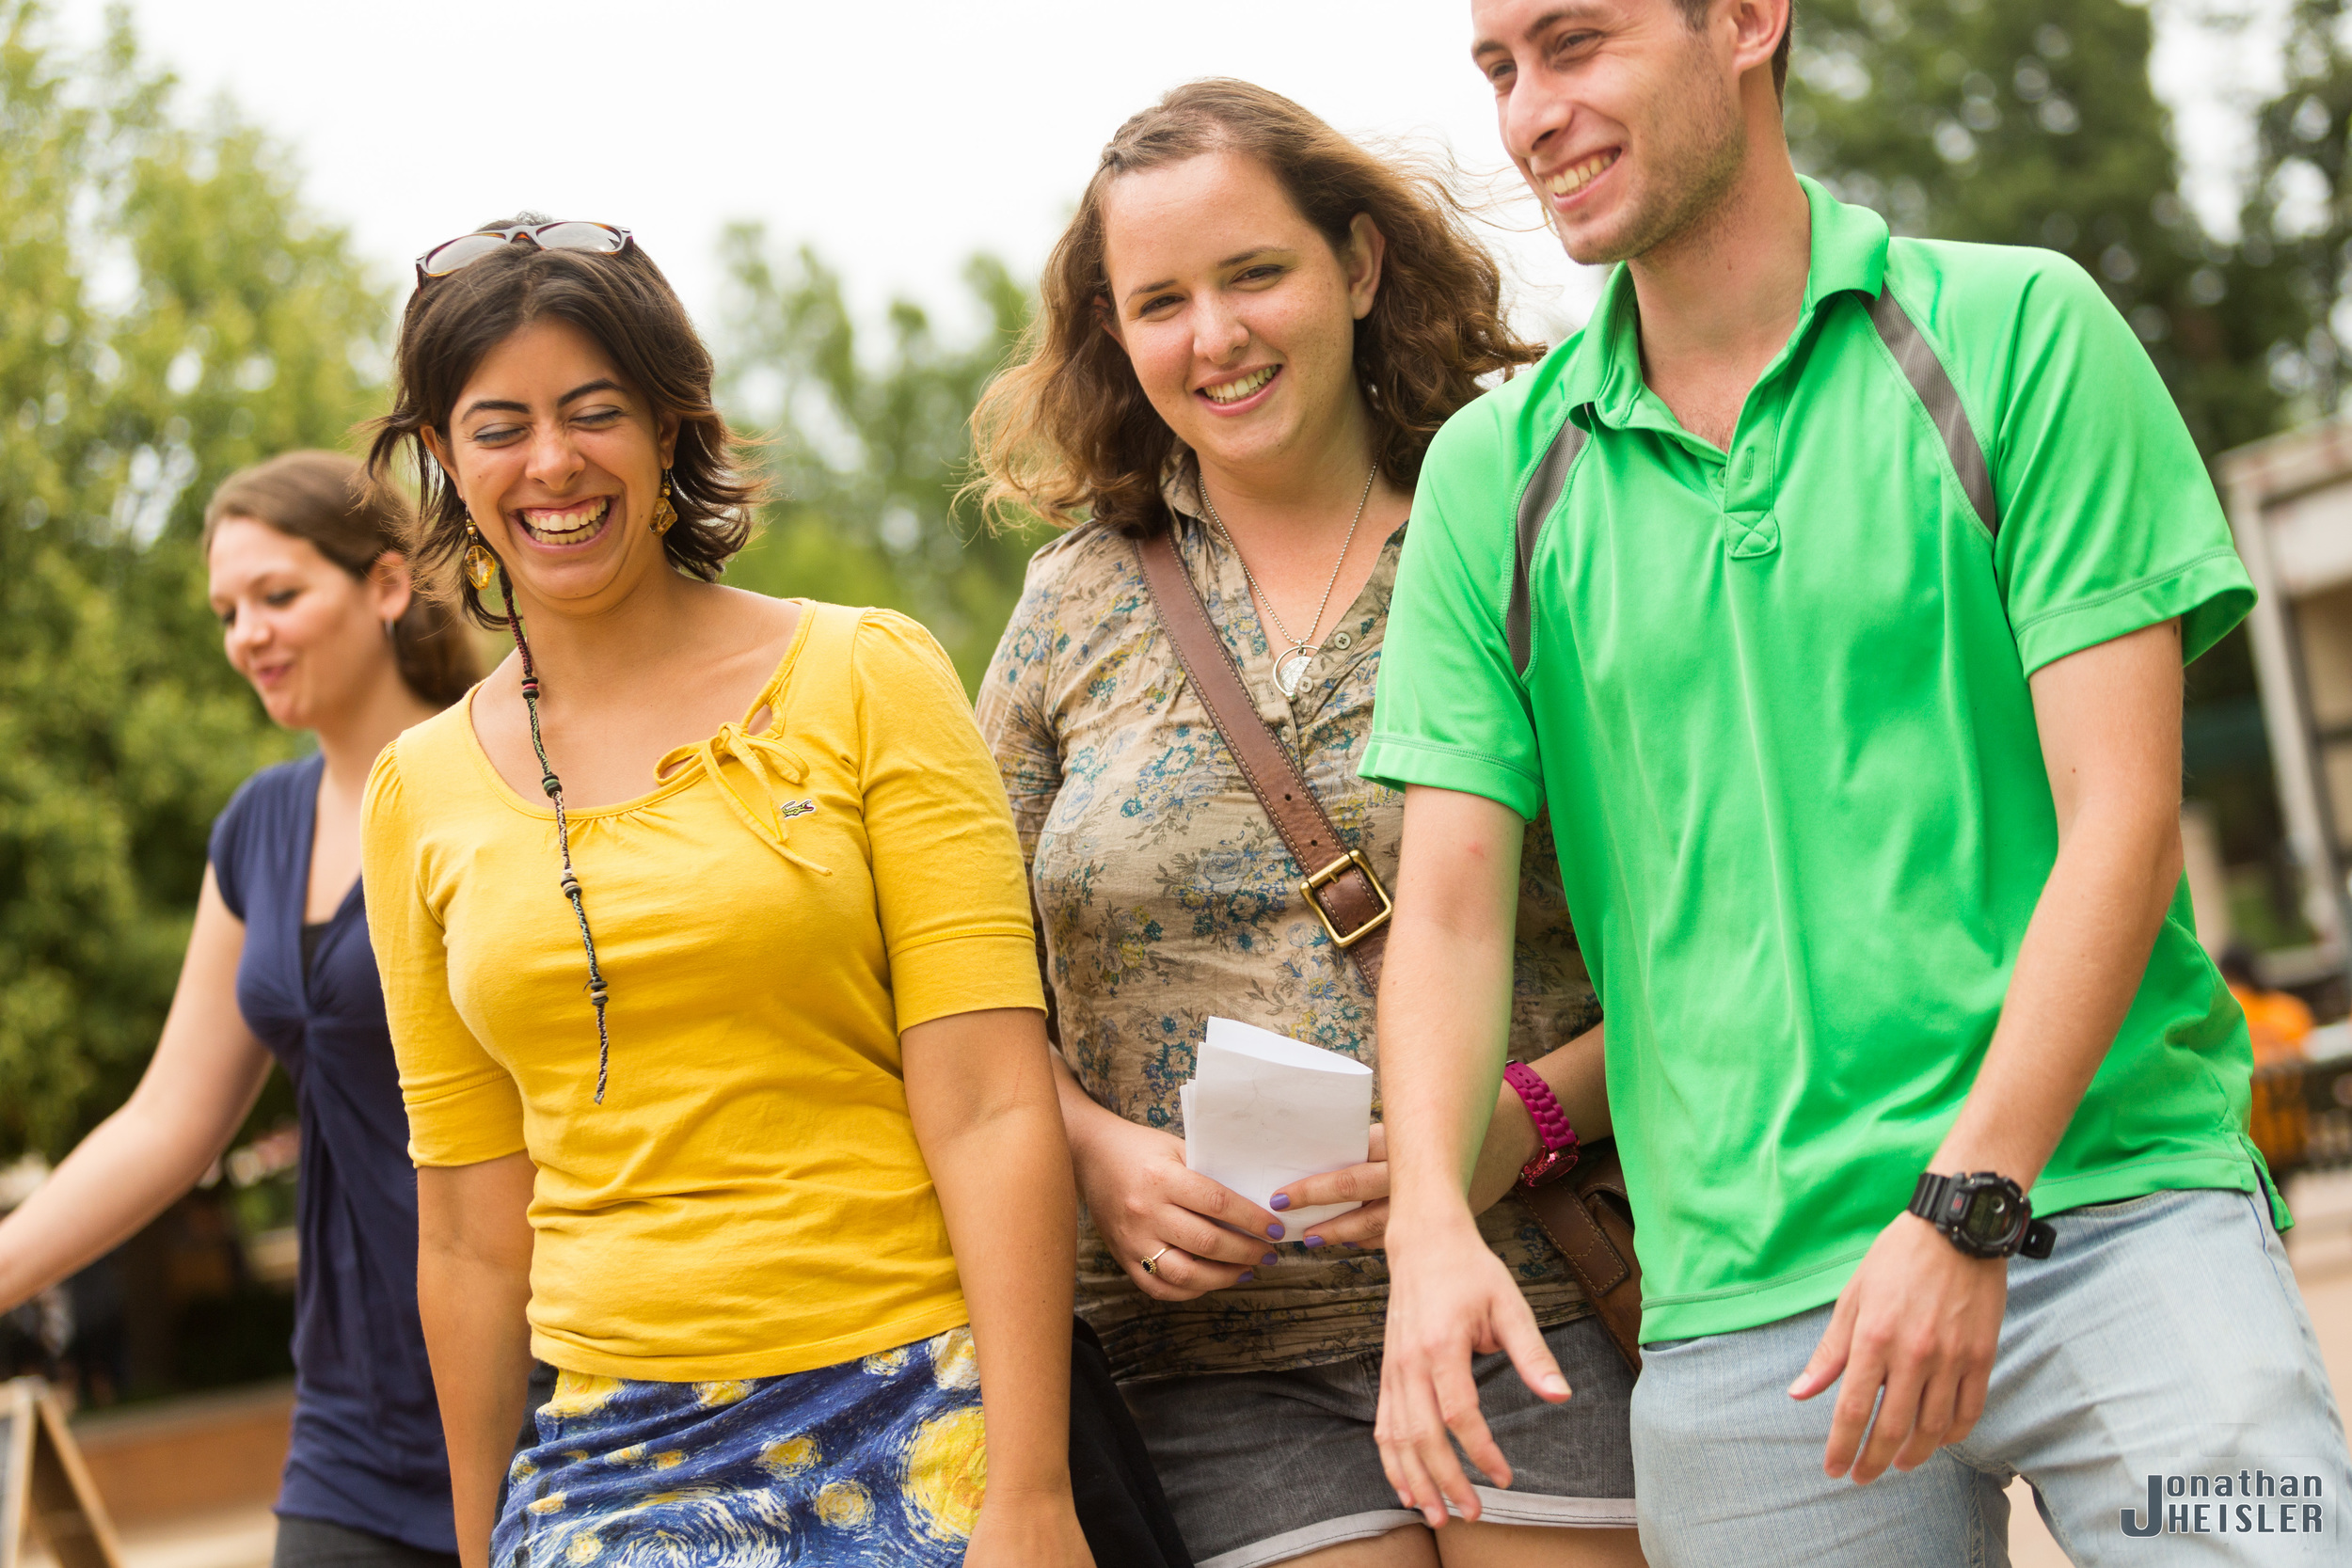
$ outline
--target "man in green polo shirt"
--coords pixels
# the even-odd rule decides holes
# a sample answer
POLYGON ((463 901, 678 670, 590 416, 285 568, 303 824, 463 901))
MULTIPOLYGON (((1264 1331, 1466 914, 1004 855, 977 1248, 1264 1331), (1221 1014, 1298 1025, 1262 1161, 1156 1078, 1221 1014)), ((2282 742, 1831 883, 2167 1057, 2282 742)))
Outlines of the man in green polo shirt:
POLYGON ((2324 1478, 2327 1533, 2347 1478, 2342 1426, 2275 1228, 2288 1223, 2243 1132, 2250 1062, 2242 1016, 2194 937, 2178 842, 2181 671, 2245 615, 2254 597, 2197 453, 2137 339, 2086 274, 2050 251, 1908 241, 1792 172, 1778 111, 1790 0, 1476 0, 1474 59, 1496 89, 1504 142, 1577 260, 1620 261, 1582 334, 1448 423, 1422 469, 1362 772, 1408 791, 1379 1024, 1392 1172, 1392 1290, 1379 1433, 1391 1481, 1434 1527, 1482 1506, 1446 1435, 1498 1484, 1509 1472, 1477 1415, 1472 1353, 1506 1351, 1538 1392, 1565 1393, 1524 1305, 1479 1242, 1462 1196, 1503 1060, 1517 845, 1523 820, 1549 809, 1572 910, 1605 1010, 1610 1107, 1638 1220, 1646 1355, 1632 1411, 1643 1540, 1653 1564, 1967 1562, 2004 1532, 2009 1476, 2031 1478, 2077 1561, 2124 1560, 2155 1474, 2291 1467, 2324 1478))

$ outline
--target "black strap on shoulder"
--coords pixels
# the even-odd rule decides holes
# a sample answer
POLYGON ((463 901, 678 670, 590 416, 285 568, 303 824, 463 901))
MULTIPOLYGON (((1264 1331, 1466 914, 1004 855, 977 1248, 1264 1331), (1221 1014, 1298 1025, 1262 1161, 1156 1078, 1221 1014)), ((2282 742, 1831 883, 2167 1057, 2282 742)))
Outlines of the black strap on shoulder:
POLYGON ((1565 420, 1536 466, 1522 495, 1516 517, 1516 556, 1512 590, 1505 619, 1506 639, 1516 673, 1526 675, 1533 658, 1533 610, 1530 584, 1531 564, 1543 526, 1564 494, 1570 472, 1587 443, 1588 434, 1572 416, 1565 420))
POLYGON ((1868 309, 1874 325, 1942 436, 1963 489, 1988 533, 1998 537, 1997 501, 1987 459, 1963 406, 1957 388, 1930 343, 1897 299, 1891 285, 1884 285, 1868 309))

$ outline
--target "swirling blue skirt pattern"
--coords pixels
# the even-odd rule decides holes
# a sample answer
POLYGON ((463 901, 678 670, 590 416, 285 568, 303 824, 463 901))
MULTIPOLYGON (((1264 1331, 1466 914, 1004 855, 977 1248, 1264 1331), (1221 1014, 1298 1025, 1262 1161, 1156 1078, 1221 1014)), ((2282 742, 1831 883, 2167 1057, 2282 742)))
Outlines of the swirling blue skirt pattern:
POLYGON ((833 1367, 783 1376, 720 1383, 660 1383, 562 1372, 555 1396, 535 1414, 540 1443, 515 1458, 504 1512, 494 1531, 491 1562, 501 1568, 761 1568, 796 1563, 843 1568, 944 1568, 961 1563, 985 1485, 985 1454, 977 1368, 968 1327, 833 1367))

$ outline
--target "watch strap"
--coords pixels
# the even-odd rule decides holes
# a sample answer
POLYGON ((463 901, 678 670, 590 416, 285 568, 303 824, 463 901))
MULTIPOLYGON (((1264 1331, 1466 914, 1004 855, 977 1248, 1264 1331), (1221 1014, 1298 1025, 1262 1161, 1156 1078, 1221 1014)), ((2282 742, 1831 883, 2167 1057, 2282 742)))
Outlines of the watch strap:
POLYGON ((1946 1214, 1947 1206, 1956 1196, 1959 1208, 1964 1209, 1964 1195, 1952 1195, 1956 1179, 1923 1170, 1917 1180, 1907 1212, 1929 1222, 1947 1233, 1958 1222, 1959 1213, 1946 1214))

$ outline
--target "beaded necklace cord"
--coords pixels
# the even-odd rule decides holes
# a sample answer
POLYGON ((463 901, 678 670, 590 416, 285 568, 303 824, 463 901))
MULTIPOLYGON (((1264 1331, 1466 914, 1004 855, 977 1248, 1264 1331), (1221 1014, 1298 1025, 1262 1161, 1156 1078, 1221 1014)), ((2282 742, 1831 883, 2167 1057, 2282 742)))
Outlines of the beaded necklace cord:
POLYGON ((514 600, 510 579, 501 562, 497 574, 508 625, 522 665, 521 689, 526 703, 533 749, 542 771, 542 786, 552 805, 556 819, 562 866, 560 884, 576 915, 588 964, 589 992, 595 1010, 599 1046, 595 1102, 600 1105, 605 1096, 609 1060, 609 1038, 606 1015, 609 990, 601 971, 595 942, 585 911, 580 882, 573 867, 568 842, 568 822, 560 780, 548 763, 543 742, 538 706, 539 679, 514 600))

